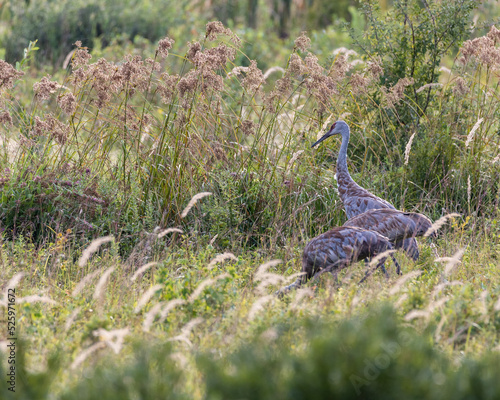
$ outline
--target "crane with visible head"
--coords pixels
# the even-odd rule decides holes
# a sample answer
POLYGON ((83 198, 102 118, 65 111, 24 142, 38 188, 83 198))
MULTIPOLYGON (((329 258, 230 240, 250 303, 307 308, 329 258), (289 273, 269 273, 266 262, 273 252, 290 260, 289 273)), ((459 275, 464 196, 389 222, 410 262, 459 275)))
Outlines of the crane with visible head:
MULTIPOLYGON (((352 178, 349 173, 347 165, 347 152, 350 136, 350 128, 346 122, 339 120, 332 125, 326 134, 325 134, 310 147, 314 147, 329 137, 336 135, 341 135, 342 141, 337 160, 337 180, 339 195, 344 205, 348 220, 371 209, 389 209, 396 210, 392 204, 385 200, 375 195, 358 185, 352 178)), ((403 248, 408 256, 415 260, 419 259, 419 250, 415 237, 402 240, 398 240, 394 243, 396 248, 403 248)), ((371 229, 367 224, 364 229, 371 229)))

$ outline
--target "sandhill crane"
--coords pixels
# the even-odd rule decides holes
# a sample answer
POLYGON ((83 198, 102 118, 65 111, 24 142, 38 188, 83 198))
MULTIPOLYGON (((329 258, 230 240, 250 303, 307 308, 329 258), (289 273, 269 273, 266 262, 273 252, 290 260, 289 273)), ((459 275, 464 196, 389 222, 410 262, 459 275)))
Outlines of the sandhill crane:
MULTIPOLYGON (((297 279, 294 283, 279 290, 276 294, 280 295, 292 289, 300 287, 304 283, 311 278, 326 272, 331 272, 336 276, 339 270, 344 268, 354 262, 365 259, 370 259, 388 250, 392 250, 393 246, 388 239, 376 232, 356 227, 337 227, 314 238, 308 243, 304 249, 302 257, 302 271, 304 274, 297 279)), ((382 267, 387 257, 382 257, 378 262, 375 269, 382 267)), ((364 280, 368 275, 366 274, 364 280)))
MULTIPOLYGON (((337 180, 339 195, 344 204, 347 218, 350 219, 370 209, 396 209, 393 205, 387 201, 371 193, 357 184, 350 176, 347 165, 347 150, 350 137, 350 129, 346 122, 339 120, 332 125, 327 133, 314 143, 311 147, 314 147, 331 136, 339 134, 343 137, 337 160, 337 180)), ((415 260, 419 259, 419 252, 417 243, 414 238, 404 240, 395 242, 395 247, 404 249, 408 256, 415 260)), ((363 228, 370 229, 369 225, 363 228)))
MULTIPOLYGON (((424 215, 418 213, 404 212, 387 208, 385 209, 375 209, 366 211, 348 220, 343 226, 358 227, 374 231, 388 238, 390 242, 394 244, 402 240, 422 236, 432 227, 432 221, 424 215)), ((397 264, 397 274, 401 273, 397 264)))

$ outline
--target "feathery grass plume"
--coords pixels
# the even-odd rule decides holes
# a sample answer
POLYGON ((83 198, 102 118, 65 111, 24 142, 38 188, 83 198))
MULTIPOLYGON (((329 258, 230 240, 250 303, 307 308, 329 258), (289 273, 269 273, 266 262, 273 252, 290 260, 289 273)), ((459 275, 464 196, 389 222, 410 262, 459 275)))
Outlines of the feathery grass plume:
POLYGON ((94 352, 106 346, 106 343, 102 342, 97 342, 88 348, 84 350, 77 356, 73 362, 70 367, 70 369, 75 369, 90 355, 94 352))
POLYGON ((188 299, 188 302, 192 302, 202 293, 205 288, 211 285, 217 281, 218 280, 226 278, 231 276, 227 273, 223 273, 214 278, 210 278, 203 280, 191 294, 188 299))
POLYGON ((412 143, 416 134, 416 132, 414 132, 411 136, 406 146, 404 156, 404 165, 408 165, 409 157, 411 149, 412 143))
POLYGON ((422 270, 416 270, 418 271, 413 271, 405 275, 397 280, 394 284, 389 291, 389 295, 392 295, 396 294, 407 281, 416 277, 420 276, 423 272, 422 270))
POLYGON ((397 309, 398 308, 408 299, 408 295, 409 294, 405 293, 404 294, 400 296, 398 300, 394 303, 394 307, 397 309))
POLYGON ((293 274, 285 278, 285 281, 286 283, 291 282, 295 280, 300 276, 307 274, 304 272, 299 272, 294 274, 293 274))
POLYGON ((179 364, 179 367, 182 369, 186 369, 187 365, 188 367, 189 362, 187 358, 183 353, 179 352, 177 352, 170 354, 170 358, 179 364))
POLYGON ((80 312, 82 308, 81 307, 77 307, 66 320, 64 328, 64 332, 68 332, 72 325, 74 321, 80 312))
POLYGON ((217 255, 214 259, 213 258, 207 266, 207 269, 211 269, 214 268, 217 263, 222 262, 228 259, 235 260, 233 261, 238 261, 237 257, 233 254, 229 252, 225 252, 225 253, 217 255))
POLYGON ((293 309, 297 308, 302 301, 305 297, 312 297, 314 296, 314 292, 315 291, 310 288, 299 288, 296 292, 294 299, 290 306, 293 309))
POLYGON ((379 262, 382 259, 389 256, 391 254, 397 251, 393 249, 389 249, 391 250, 387 250, 379 254, 373 258, 371 260, 369 264, 370 267, 375 267, 379 262))
POLYGON ((163 285, 159 284, 156 284, 145 291, 139 300, 135 308, 134 309, 134 313, 138 313, 147 303, 156 292, 157 291, 163 288, 163 285))
POLYGON ((500 311, 500 296, 494 306, 494 310, 496 311, 500 311))
POLYGON ((3 296, 5 302, 9 301, 8 300, 8 290, 10 289, 14 289, 18 284, 25 274, 24 272, 18 272, 7 282, 3 296))
POLYGON ((191 332, 194 328, 195 327, 205 321, 204 320, 204 319, 200 317, 198 317, 191 320, 185 325, 181 328, 181 333, 184 333, 182 334, 187 335, 191 333, 191 332))
POLYGON ((73 298, 74 297, 79 294, 86 284, 90 281, 96 276, 100 274, 102 270, 102 268, 99 269, 89 274, 88 274, 83 278, 81 280, 75 287, 75 288, 72 293, 73 298))
POLYGON ((109 242, 113 242, 115 237, 111 236, 104 236, 106 237, 101 237, 94 240, 91 243, 83 252, 78 262, 79 267, 83 267, 86 263, 92 254, 96 252, 102 244, 109 242))
POLYGON ((122 350, 124 339, 129 333, 129 328, 117 329, 109 331, 102 328, 100 328, 92 332, 94 336, 98 337, 102 341, 112 348, 116 355, 122 350))
POLYGON ((423 318, 428 319, 430 315, 430 312, 426 310, 413 310, 411 311, 405 315, 404 320, 406 321, 410 321, 417 318, 423 318))
POLYGON ((167 317, 169 312, 173 310, 176 306, 183 305, 187 303, 185 300, 181 299, 175 299, 168 302, 163 306, 162 307, 160 314, 160 322, 164 322, 162 321, 167 317))
POLYGON ((168 234, 168 233, 172 233, 176 232, 177 233, 181 233, 182 235, 183 231, 181 229, 175 228, 169 228, 160 232, 157 237, 160 238, 161 238, 168 234))
POLYGON ((481 304, 480 311, 483 316, 487 314, 488 310, 486 299, 489 291, 485 290, 480 294, 479 299, 481 304))
POLYGON ((56 305, 59 303, 54 300, 50 299, 48 296, 32 295, 31 296, 27 296, 18 298, 17 297, 16 302, 21 303, 33 303, 37 302, 42 303, 56 305))
POLYGON ((280 72, 283 74, 285 74, 285 69, 279 66, 274 66, 270 68, 264 73, 263 78, 266 79, 273 73, 276 72, 280 72))
POLYGON ((265 341, 270 342, 275 341, 279 336, 278 330, 276 328, 272 327, 264 331, 260 336, 260 338, 264 339, 265 341))
POLYGON ((437 262, 445 262, 447 263, 445 267, 444 274, 447 275, 452 271, 455 266, 461 262, 461 259, 466 250, 467 249, 464 248, 460 249, 456 252, 450 257, 441 257, 434 260, 437 262))
POLYGON ((181 334, 171 338, 167 339, 167 341, 182 341, 186 343, 190 347, 192 347, 192 343, 189 339, 188 337, 194 327, 204 321, 204 319, 200 317, 197 317, 188 322, 182 329, 181 327, 181 334))
POLYGON ((471 130, 468 135, 465 143, 465 147, 468 147, 472 140, 473 140, 475 132, 476 132, 482 122, 483 122, 484 118, 479 118, 471 130))
POLYGON ((440 284, 435 286, 431 294, 431 298, 434 297, 441 292, 441 290, 448 286, 464 285, 463 284, 461 281, 454 280, 456 281, 446 282, 444 282, 440 284))
POLYGON ((261 297, 256 301, 254 302, 249 312, 248 316, 249 320, 253 320, 259 311, 263 309, 264 304, 274 301, 276 296, 272 295, 269 295, 261 297))
POLYGON ((280 275, 271 273, 266 273, 264 277, 261 279, 259 285, 254 289, 257 293, 261 294, 263 293, 265 288, 270 285, 275 285, 281 283, 285 281, 284 277, 280 275))
POLYGON ((295 162, 304 151, 305 150, 300 150, 296 152, 292 155, 292 156, 285 169, 285 175, 292 169, 293 165, 295 162))
POLYGON ((267 270, 271 267, 278 265, 283 261, 279 259, 274 259, 276 260, 272 260, 260 265, 257 269, 255 274, 254 275, 254 279, 258 281, 263 279, 265 278, 267 274, 267 270))
POLYGON ((436 342, 440 340, 441 339, 441 335, 440 335, 445 322, 446 322, 447 318, 443 315, 441 315, 441 318, 435 330, 434 334, 434 338, 436 342))
POLYGON ((454 213, 450 213, 440 218, 432 224, 432 225, 426 232, 423 236, 428 237, 432 234, 438 230, 445 224, 447 220, 451 218, 460 217, 461 215, 462 214, 454 213))
POLYGON ((130 282, 134 282, 137 278, 139 276, 145 272, 150 268, 153 266, 159 264, 156 262, 151 262, 149 263, 148 263, 139 268, 133 275, 130 280, 132 281, 130 282))
POLYGON ((201 192, 192 197, 185 209, 183 210, 181 214, 181 218, 185 218, 191 209, 196 203, 199 200, 207 196, 212 195, 212 193, 210 192, 201 192))
POLYGON ((435 309, 439 308, 446 303, 446 302, 451 299, 447 296, 444 296, 444 297, 438 300, 432 302, 428 305, 427 309, 429 312, 433 312, 435 309))
POLYGON ((159 302, 154 305, 145 315, 143 322, 143 331, 145 332, 149 332, 150 328, 154 321, 154 318, 160 313, 161 309, 165 304, 164 302, 159 302))
POLYGON ((109 267, 103 274, 99 280, 95 288, 94 294, 93 295, 93 299, 97 300, 100 299, 103 294, 104 288, 106 284, 107 280, 110 275, 115 269, 115 267, 109 267))
POLYGON ((430 83, 422 86, 416 90, 416 93, 419 93, 423 91, 428 88, 436 87, 440 87, 444 86, 440 83, 430 83))
POLYGON ((449 68, 442 66, 439 68, 439 72, 444 72, 448 74, 451 74, 451 70, 449 68))

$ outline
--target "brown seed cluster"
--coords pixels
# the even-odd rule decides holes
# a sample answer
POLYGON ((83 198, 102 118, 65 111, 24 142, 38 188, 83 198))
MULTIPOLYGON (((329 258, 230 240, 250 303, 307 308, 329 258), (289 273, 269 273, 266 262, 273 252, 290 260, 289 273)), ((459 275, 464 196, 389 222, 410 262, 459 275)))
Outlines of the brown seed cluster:
POLYGON ((470 90, 469 86, 466 80, 461 77, 459 77, 454 81, 454 85, 452 90, 454 94, 461 96, 467 94, 470 90))
POLYGON ((350 79, 349 84, 350 82, 352 92, 357 95, 358 94, 366 93, 370 82, 370 79, 366 77, 359 73, 353 73, 350 77, 350 79))
POLYGON ((165 59, 168 55, 168 50, 170 50, 175 42, 174 40, 167 37, 161 39, 158 44, 158 54, 160 54, 165 59))
POLYGON ((92 57, 90 53, 88 52, 88 48, 86 47, 82 47, 82 41, 78 41, 74 43, 77 48, 73 56, 72 61, 72 68, 75 69, 87 65, 92 57))
POLYGON ((487 37, 494 41, 496 45, 499 41, 500 43, 500 30, 498 29, 493 25, 494 26, 491 26, 490 30, 487 35, 487 37))
POLYGON ((50 80, 50 75, 42 78, 40 82, 36 82, 33 86, 33 89, 35 94, 35 98, 39 100, 46 100, 50 98, 51 94, 55 93, 60 87, 58 83, 50 80))
POLYGON ((244 120, 241 124, 241 130, 244 135, 254 135, 257 126, 256 125, 253 121, 249 120, 244 120))
POLYGON ((72 93, 68 92, 69 93, 64 93, 59 95, 57 101, 57 102, 60 107, 66 114, 71 115, 73 114, 76 109, 77 104, 75 96, 72 93))
POLYGON ((289 66, 288 68, 291 74, 298 77, 299 76, 303 75, 307 70, 307 69, 305 65, 300 56, 295 53, 291 55, 289 62, 289 66))
POLYGON ((488 66, 496 66, 500 65, 500 49, 496 47, 496 43, 500 41, 500 31, 496 27, 492 26, 488 34, 485 36, 466 41, 463 44, 461 50, 462 55, 461 62, 466 63, 472 59, 475 59, 479 62, 488 66))
POLYGON ((11 114, 7 111, 4 111, 0 113, 0 124, 5 125, 13 125, 13 122, 11 114))
POLYGON ((350 69, 351 67, 348 61, 348 55, 344 54, 338 54, 332 67, 328 75, 334 79, 337 83, 341 81, 345 78, 346 74, 350 69))
POLYGON ((196 54, 202 50, 201 44, 199 42, 196 42, 192 43, 188 43, 189 51, 188 49, 187 55, 186 55, 189 60, 194 60, 196 54))
POLYGON ((381 60, 377 58, 375 58, 371 61, 367 62, 367 68, 366 68, 368 72, 371 76, 373 80, 377 80, 382 76, 384 72, 382 67, 381 64, 381 60))
POLYGON ((44 134, 48 134, 51 136, 49 138, 54 140, 58 143, 62 145, 67 141, 68 134, 70 130, 69 126, 57 120, 50 112, 44 121, 36 115, 35 122, 32 129, 31 134, 34 138, 44 136, 44 134))
POLYGON ((19 79, 20 77, 24 75, 24 72, 18 71, 11 65, 3 60, 0 59, 0 90, 12 88, 15 80, 19 79))
POLYGON ((261 70, 257 67, 257 63, 255 60, 251 60, 251 63, 249 67, 241 67, 243 66, 235 67, 228 75, 228 77, 233 76, 238 76, 244 73, 245 75, 241 82, 242 86, 248 91, 252 93, 260 92, 261 86, 265 83, 265 79, 263 74, 261 70))
POLYGON ((216 40, 220 34, 224 35, 229 36, 231 40, 235 45, 239 45, 241 43, 241 39, 228 28, 225 28, 221 21, 213 21, 206 24, 206 33, 205 37, 209 40, 216 40))
POLYGON ((404 91, 406 87, 411 85, 415 82, 413 78, 402 78, 391 88, 388 91, 387 88, 383 87, 381 89, 385 94, 385 99, 389 107, 395 107, 401 100, 404 96, 404 91))
POLYGON ((304 52, 311 46, 311 39, 307 36, 305 31, 302 31, 299 37, 297 37, 294 43, 296 48, 304 52))
POLYGON ((166 72, 161 75, 161 81, 157 85, 157 89, 158 93, 161 97, 163 103, 169 103, 172 99, 174 97, 176 85, 179 80, 179 75, 170 75, 166 72))
POLYGON ((336 83, 334 79, 331 75, 325 75, 323 67, 319 65, 317 57, 311 54, 309 54, 304 60, 308 76, 305 80, 305 85, 309 94, 310 94, 318 101, 318 111, 322 112, 327 109, 330 103, 332 96, 337 93, 336 83))

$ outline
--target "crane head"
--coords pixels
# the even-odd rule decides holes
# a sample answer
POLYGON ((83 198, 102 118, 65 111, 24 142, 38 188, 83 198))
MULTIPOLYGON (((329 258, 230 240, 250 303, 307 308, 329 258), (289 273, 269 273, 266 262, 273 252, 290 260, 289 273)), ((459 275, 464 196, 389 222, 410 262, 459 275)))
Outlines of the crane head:
POLYGON ((331 136, 338 134, 343 134, 345 130, 346 131, 348 132, 348 128, 347 124, 343 121, 339 120, 331 125, 330 129, 319 139, 310 147, 315 147, 315 146, 331 136))

